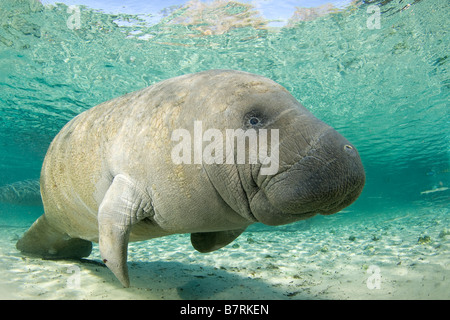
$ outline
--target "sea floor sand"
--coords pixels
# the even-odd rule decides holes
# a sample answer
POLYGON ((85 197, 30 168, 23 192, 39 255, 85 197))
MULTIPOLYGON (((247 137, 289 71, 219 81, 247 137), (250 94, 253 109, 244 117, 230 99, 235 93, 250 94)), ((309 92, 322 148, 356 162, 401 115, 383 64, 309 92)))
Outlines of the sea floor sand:
POLYGON ((422 214, 403 212, 385 218, 374 216, 367 218, 360 216, 349 218, 339 214, 335 216, 314 218, 294 225, 274 228, 264 227, 252 227, 224 249, 208 254, 202 254, 195 251, 190 244, 189 235, 177 235, 130 244, 128 261, 131 284, 131 288, 123 288, 110 271, 102 265, 97 244, 88 260, 83 262, 42 260, 23 256, 15 249, 15 242, 27 227, 0 226, 0 299, 201 299, 230 299, 237 300, 269 299, 450 299, 450 242, 448 209, 428 210, 422 214))

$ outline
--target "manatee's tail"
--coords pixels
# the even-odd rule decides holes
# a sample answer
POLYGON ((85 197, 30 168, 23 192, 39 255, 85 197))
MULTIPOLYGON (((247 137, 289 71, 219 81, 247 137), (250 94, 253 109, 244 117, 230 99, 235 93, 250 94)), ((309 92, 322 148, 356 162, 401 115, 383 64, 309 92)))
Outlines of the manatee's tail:
POLYGON ((5 203, 22 205, 31 206, 38 206, 42 205, 42 201, 40 191, 40 187, 39 180, 25 180, 6 185, 0 187, 0 202, 5 203))
POLYGON ((67 234, 61 233, 49 224, 44 214, 36 220, 30 228, 16 244, 16 248, 23 253, 38 256, 47 259, 77 259, 89 256, 92 249, 92 243, 86 240, 74 238, 70 238, 67 234))

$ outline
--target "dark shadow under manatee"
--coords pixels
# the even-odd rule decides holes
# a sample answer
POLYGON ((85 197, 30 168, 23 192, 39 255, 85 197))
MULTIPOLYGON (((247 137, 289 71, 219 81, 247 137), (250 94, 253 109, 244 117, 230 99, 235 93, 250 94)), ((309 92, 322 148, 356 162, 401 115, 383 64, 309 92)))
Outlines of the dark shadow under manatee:
MULTIPOLYGON (((301 292, 301 288, 295 288, 295 295, 265 281, 266 279, 246 277, 234 272, 205 265, 163 261, 153 262, 129 262, 129 269, 131 284, 130 289, 124 288, 123 290, 141 289, 143 293, 153 291, 160 298, 164 298, 164 291, 176 291, 180 299, 187 300, 204 300, 208 299, 227 300, 261 300, 314 299, 318 299, 307 292, 301 292)), ((91 270, 93 274, 97 274, 109 282, 116 282, 118 287, 122 286, 101 261, 87 259, 81 259, 82 268, 91 270)))

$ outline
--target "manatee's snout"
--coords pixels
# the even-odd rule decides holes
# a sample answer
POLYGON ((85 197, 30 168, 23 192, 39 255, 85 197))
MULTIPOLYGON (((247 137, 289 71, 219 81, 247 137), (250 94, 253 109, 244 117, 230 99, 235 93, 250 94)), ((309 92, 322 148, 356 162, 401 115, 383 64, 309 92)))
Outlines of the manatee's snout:
POLYGON ((321 135, 317 141, 311 148, 303 159, 293 166, 299 169, 298 173, 297 200, 293 203, 297 205, 300 212, 314 212, 322 214, 332 214, 338 212, 352 203, 358 198, 365 184, 365 172, 359 155, 355 147, 341 135, 333 129, 329 129, 325 133, 321 135))
MULTIPOLYGON (((289 215, 290 220, 304 219, 318 213, 326 215, 335 213, 348 206, 356 200, 362 191, 365 181, 365 172, 359 155, 355 147, 334 129, 328 128, 315 139, 311 140, 309 146, 300 160, 284 171, 273 177, 266 187, 266 194, 269 202, 280 211, 289 215)), ((274 224, 278 222, 270 221, 274 224)))

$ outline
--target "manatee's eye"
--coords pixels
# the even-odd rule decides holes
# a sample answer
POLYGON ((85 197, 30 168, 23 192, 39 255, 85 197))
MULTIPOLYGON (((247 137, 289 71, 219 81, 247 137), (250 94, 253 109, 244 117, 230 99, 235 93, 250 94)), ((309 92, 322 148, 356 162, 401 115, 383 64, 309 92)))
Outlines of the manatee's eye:
POLYGON ((260 123, 260 120, 256 117, 251 117, 249 120, 249 124, 253 126, 254 126, 260 123))
POLYGON ((257 129, 263 127, 265 123, 265 119, 264 115, 260 112, 256 111, 252 111, 247 113, 244 117, 243 127, 246 129, 257 129))

